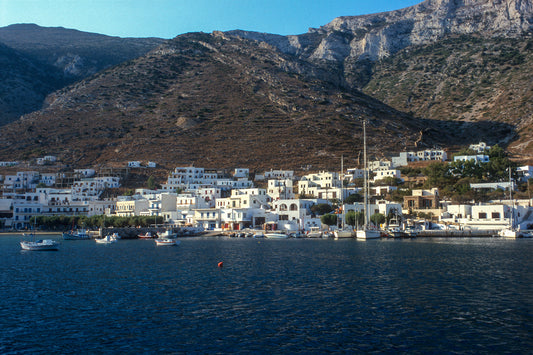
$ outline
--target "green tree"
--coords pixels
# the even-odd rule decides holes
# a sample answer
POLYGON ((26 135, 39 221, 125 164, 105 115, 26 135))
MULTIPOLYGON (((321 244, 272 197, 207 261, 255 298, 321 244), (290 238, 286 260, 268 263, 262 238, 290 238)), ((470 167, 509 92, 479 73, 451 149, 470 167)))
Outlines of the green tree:
POLYGON ((442 162, 434 162, 429 165, 423 170, 423 174, 427 176, 426 187, 443 187, 447 185, 453 184, 454 179, 450 172, 449 164, 442 162))
POLYGON ((345 217, 347 225, 354 226, 359 225, 363 225, 364 221, 364 213, 362 212, 356 212, 352 210, 347 212, 345 217))
POLYGON ((371 216, 370 215, 370 220, 374 225, 378 226, 386 221, 386 217, 382 214, 380 213, 376 213, 371 216))
POLYGON ((157 185, 153 176, 150 176, 147 180, 146 184, 147 184, 148 189, 154 190, 157 189, 157 185))
POLYGON ((337 215, 329 213, 327 214, 322 215, 320 219, 322 224, 328 225, 328 227, 337 224, 337 215))

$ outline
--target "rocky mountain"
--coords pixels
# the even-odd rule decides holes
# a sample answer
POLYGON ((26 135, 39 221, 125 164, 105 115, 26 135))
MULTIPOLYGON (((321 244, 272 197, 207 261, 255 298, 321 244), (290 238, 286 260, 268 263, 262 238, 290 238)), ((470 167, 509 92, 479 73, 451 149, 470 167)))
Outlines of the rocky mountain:
POLYGON ((394 11, 361 16, 346 16, 337 18, 328 24, 316 29, 310 29, 308 33, 300 35, 284 36, 242 31, 231 31, 232 34, 269 43, 284 52, 305 59, 318 61, 322 60, 340 63, 358 61, 366 59, 375 60, 390 56, 407 47, 423 45, 435 42, 453 35, 470 35, 477 34, 486 37, 497 37, 516 38, 533 30, 533 0, 427 0, 417 5, 394 11))
POLYGON ((9 68, 0 68, 4 79, 0 84, 0 90, 10 94, 0 97, 3 109, 0 113, 0 125, 18 119, 21 115, 41 108, 46 95, 67 85, 87 77, 112 66, 140 56, 146 53, 160 44, 165 40, 156 38, 120 38, 62 28, 50 28, 42 27, 32 24, 17 24, 0 28, 0 44, 4 44, 0 53, 0 60, 9 61, 9 68), (29 85, 27 80, 21 80, 21 75, 32 81, 31 77, 35 74, 35 70, 29 72, 26 67, 29 62, 41 72, 35 78, 35 83, 29 85), (17 53, 17 59, 21 64, 17 66, 12 55, 6 53, 8 47, 17 53), (31 86, 36 86, 34 91, 31 86), (43 83, 43 77, 47 78, 43 83))
POLYGON ((427 0, 417 5, 390 12, 359 16, 338 17, 326 25, 302 35, 284 36, 232 30, 231 34, 267 43, 284 52, 310 62, 330 72, 330 76, 345 88, 361 90, 401 111, 425 118, 466 122, 485 121, 507 122, 517 128, 499 144, 506 145, 520 158, 526 158, 533 153, 533 141, 531 135, 533 120, 531 101, 532 96, 533 0, 427 0))
MULTIPOLYGON (((265 44, 219 33, 210 34, 194 33, 180 36, 163 44, 146 55, 111 68, 59 91, 48 97, 49 106, 45 109, 25 116, 23 120, 5 126, 0 135, 0 157, 29 157, 47 154, 57 155, 64 161, 76 165, 110 164, 114 162, 121 165, 127 160, 154 160, 171 168, 177 165, 194 163, 208 167, 244 166, 265 169, 270 167, 297 168, 308 164, 316 168, 338 168, 341 153, 346 157, 346 162, 354 163, 361 151, 362 119, 369 119, 368 137, 374 148, 372 154, 378 156, 403 148, 424 147, 454 143, 465 143, 488 132, 490 127, 481 122, 467 126, 478 133, 461 135, 451 132, 466 131, 464 124, 417 119, 391 108, 356 90, 345 90, 331 82, 317 79, 320 70, 309 63, 280 52, 265 44)), ((501 130, 510 129, 503 124, 501 130)))
POLYGON ((38 110, 42 107, 42 103, 48 94, 65 85, 61 76, 56 72, 54 68, 40 62, 32 59, 17 51, 4 45, 0 44, 0 122, 12 121, 19 118, 22 113, 38 110))
POLYGON ((347 164, 356 163, 361 151, 361 119, 367 119, 371 155, 378 157, 402 150, 438 146, 461 146, 482 141, 507 147, 520 158, 533 157, 532 124, 532 0, 428 0, 413 7, 380 14, 339 18, 322 27, 297 36, 284 36, 238 31, 211 34, 193 33, 179 36, 135 59, 110 67, 51 94, 46 99, 46 107, 4 127, 0 133, 0 159, 32 157, 50 153, 73 165, 122 164, 128 160, 154 160, 170 167, 193 163, 207 167, 296 168, 310 164, 314 168, 338 168, 340 156, 344 155, 347 164))

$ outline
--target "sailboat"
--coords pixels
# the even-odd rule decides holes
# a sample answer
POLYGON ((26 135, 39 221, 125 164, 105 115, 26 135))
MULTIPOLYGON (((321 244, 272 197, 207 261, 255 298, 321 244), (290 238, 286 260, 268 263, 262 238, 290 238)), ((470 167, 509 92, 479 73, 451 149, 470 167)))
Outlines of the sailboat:
POLYGON ((381 234, 378 230, 374 230, 369 228, 368 198, 368 180, 367 160, 366 143, 366 122, 367 121, 363 120, 363 135, 364 151, 363 155, 364 163, 364 224, 362 229, 356 231, 356 239, 375 239, 380 238, 381 234))
POLYGON ((341 157, 341 173, 340 177, 341 181, 341 229, 336 230, 334 231, 334 235, 335 239, 346 238, 350 238, 354 237, 354 230, 344 225, 344 197, 343 184, 344 180, 343 169, 343 157, 341 157))
POLYGON ((511 173, 511 169, 509 166, 509 197, 512 202, 512 205, 510 213, 510 219, 509 226, 500 230, 498 234, 503 238, 507 238, 514 239, 519 237, 519 231, 517 227, 516 229, 516 223, 514 217, 515 206, 514 201, 512 197, 512 184, 511 173))
POLYGON ((59 244, 57 241, 49 239, 39 240, 35 240, 35 231, 34 233, 35 228, 33 228, 33 231, 29 234, 30 240, 24 240, 20 242, 22 250, 37 251, 45 251, 58 250, 59 244))

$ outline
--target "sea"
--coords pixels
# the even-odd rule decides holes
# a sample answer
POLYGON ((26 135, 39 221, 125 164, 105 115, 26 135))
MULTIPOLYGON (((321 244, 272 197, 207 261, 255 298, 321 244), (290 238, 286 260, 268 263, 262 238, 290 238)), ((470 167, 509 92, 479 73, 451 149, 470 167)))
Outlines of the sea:
MULTIPOLYGON (((22 235, 1 235, 0 243, 0 354, 298 354, 355 353, 464 354, 533 354, 533 239, 506 240, 497 238, 420 238, 405 240, 262 239, 215 237, 183 238, 178 246, 156 246, 153 240, 122 240, 110 245, 98 244, 91 240, 62 241, 58 251, 22 251, 19 244, 22 235)), ((61 240, 59 235, 49 238, 61 240)))

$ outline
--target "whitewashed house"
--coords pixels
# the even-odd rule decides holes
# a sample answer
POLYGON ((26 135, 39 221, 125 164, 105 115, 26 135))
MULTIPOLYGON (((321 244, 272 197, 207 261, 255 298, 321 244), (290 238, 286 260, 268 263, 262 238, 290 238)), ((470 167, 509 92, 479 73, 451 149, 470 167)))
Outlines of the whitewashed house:
POLYGON ((339 178, 339 174, 335 172, 321 172, 314 174, 309 174, 302 177, 298 184, 298 191, 300 195, 310 195, 320 199, 340 199, 342 191, 341 186, 341 182, 339 178))
POLYGON ((39 183, 41 183, 49 187, 54 185, 56 181, 57 177, 57 174, 55 173, 41 173, 40 176, 39 183))
POLYGON ((527 166, 522 166, 517 168, 517 172, 519 180, 523 182, 525 182, 532 178, 533 178, 533 166, 525 165, 527 166))
POLYGON ((120 217, 125 217, 140 216, 144 212, 148 210, 149 206, 149 201, 145 199, 126 199, 122 200, 118 200, 116 203, 116 215, 120 217))
POLYGON ((293 186, 293 179, 283 179, 269 179, 267 187, 268 194, 272 200, 285 199, 294 199, 295 197, 293 186))
POLYGON ((489 150, 490 150, 491 146, 489 146, 484 142, 480 142, 477 144, 471 144, 469 147, 469 149, 481 154, 489 150))
MULTIPOLYGON (((465 229, 492 230, 499 230, 509 226, 511 221, 511 214, 513 210, 513 206, 504 204, 479 204, 477 205, 448 205, 446 211, 441 214, 440 219, 441 223, 456 225, 460 228, 465 229)), ((528 210, 528 206, 514 206, 514 217, 516 221, 521 222, 523 217, 527 215, 528 210)))
POLYGON ((460 155, 454 156, 454 162, 461 161, 474 161, 478 163, 487 163, 491 160, 490 159, 488 155, 479 154, 477 155, 460 155))
POLYGON ((233 177, 236 179, 243 178, 248 178, 249 176, 249 169, 247 168, 236 168, 234 171, 233 177))
POLYGON ((374 182, 387 178, 394 178, 402 180, 401 179, 401 174, 400 170, 384 168, 382 168, 384 167, 373 170, 372 169, 373 176, 374 174, 372 181, 374 182))

